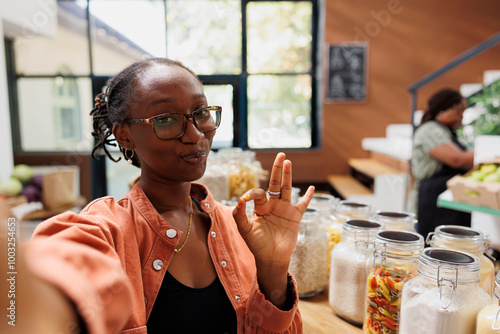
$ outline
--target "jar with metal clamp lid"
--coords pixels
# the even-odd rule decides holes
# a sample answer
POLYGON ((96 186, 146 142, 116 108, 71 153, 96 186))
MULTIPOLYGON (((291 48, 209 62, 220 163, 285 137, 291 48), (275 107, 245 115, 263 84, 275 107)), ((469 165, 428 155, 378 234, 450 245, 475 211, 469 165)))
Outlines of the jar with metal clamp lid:
POLYGON ((491 301, 489 305, 480 310, 477 316, 476 321, 476 334, 496 334, 500 333, 500 271, 498 271, 496 275, 495 282, 495 291, 491 301))
POLYGON ((400 231, 380 231, 374 237, 374 249, 373 254, 367 262, 367 294, 366 313, 363 327, 364 333, 398 333, 399 328, 400 308, 402 290, 405 283, 417 275, 418 259, 419 252, 424 248, 424 238, 419 234, 414 232, 400 231))
POLYGON ((479 258, 469 253, 460 251, 436 248, 427 248, 419 254, 418 276, 407 282, 403 289, 401 305, 400 334, 415 334, 419 333, 434 334, 469 334, 475 332, 475 323, 478 312, 492 301, 490 297, 479 285, 481 264, 479 258))
POLYGON ((436 227, 435 231, 429 233, 426 240, 427 244, 433 247, 456 250, 467 252, 476 256, 481 260, 481 268, 480 272, 481 278, 480 286, 492 296, 493 295, 495 274, 494 260, 488 252, 488 242, 485 235, 480 231, 469 227, 454 225, 443 225, 436 227))
POLYGON ((318 209, 307 208, 302 218, 296 245, 290 260, 289 271, 296 280, 298 292, 300 298, 305 298, 314 296, 324 290, 328 283, 328 236, 326 231, 321 226, 321 217, 318 209))
POLYGON ((379 211, 374 214, 372 219, 376 221, 384 224, 386 230, 392 230, 405 231, 416 232, 415 227, 417 221, 415 218, 415 214, 411 213, 399 212, 379 211))
POLYGON ((366 260, 373 254, 373 239, 375 234, 379 231, 383 229, 383 225, 374 221, 362 220, 347 220, 343 224, 342 240, 334 246, 331 252, 329 292, 329 303, 334 312, 342 318, 356 325, 362 325, 365 314, 366 290, 366 260))
POLYGON ((372 214, 373 207, 369 205, 362 203, 349 201, 347 200, 342 200, 336 205, 334 214, 338 221, 341 223, 346 220, 351 219, 360 219, 365 220, 369 219, 372 214))

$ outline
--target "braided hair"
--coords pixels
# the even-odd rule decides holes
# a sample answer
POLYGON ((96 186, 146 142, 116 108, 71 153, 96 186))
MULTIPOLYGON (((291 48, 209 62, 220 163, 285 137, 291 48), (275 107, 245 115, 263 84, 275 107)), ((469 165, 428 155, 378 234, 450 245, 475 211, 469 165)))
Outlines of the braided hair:
MULTIPOLYGON (((201 83, 201 82, 195 73, 180 62, 164 58, 151 58, 145 60, 139 61, 126 68, 108 81, 106 90, 95 97, 95 104, 90 114, 93 118, 93 128, 92 135, 97 140, 91 154, 94 159, 99 160, 98 151, 102 150, 106 156, 116 163, 122 158, 114 158, 109 151, 108 146, 117 147, 116 138, 111 138, 114 123, 122 124, 127 117, 130 109, 134 108, 137 102, 137 96, 135 95, 134 88, 143 73, 149 68, 155 65, 174 66, 180 67, 185 69, 190 73, 201 83)), ((140 167, 140 163, 135 154, 130 158, 131 153, 127 154, 127 148, 119 147, 123 155, 127 159, 131 158, 133 166, 140 167)))
POLYGON ((421 124, 431 120, 434 120, 438 114, 442 111, 446 110, 462 102, 463 97, 458 91, 448 88, 446 88, 439 91, 432 95, 428 101, 428 107, 423 116, 422 117, 421 124))

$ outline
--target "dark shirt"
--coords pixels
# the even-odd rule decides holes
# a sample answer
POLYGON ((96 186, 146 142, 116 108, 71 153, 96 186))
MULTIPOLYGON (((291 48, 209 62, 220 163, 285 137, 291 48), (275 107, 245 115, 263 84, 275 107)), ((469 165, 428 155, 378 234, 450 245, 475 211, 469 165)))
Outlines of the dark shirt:
POLYGON ((190 333, 197 334, 201 333, 228 334, 237 332, 236 314, 218 277, 212 283, 206 287, 198 289, 192 288, 184 285, 178 281, 167 271, 150 316, 147 323, 148 334, 163 333, 172 333, 179 334, 190 333))

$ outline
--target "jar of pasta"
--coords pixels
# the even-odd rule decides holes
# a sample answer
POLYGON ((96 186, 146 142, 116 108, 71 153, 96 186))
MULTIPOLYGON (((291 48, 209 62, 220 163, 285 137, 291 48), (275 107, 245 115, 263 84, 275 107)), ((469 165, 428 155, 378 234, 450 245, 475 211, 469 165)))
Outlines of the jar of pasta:
MULTIPOLYGON (((315 193, 312 198, 309 207, 314 208, 319 210, 321 214, 322 226, 328 233, 329 240, 328 257, 330 257, 331 248, 341 240, 342 230, 342 224, 338 222, 337 218, 334 216, 335 208, 340 199, 328 194, 315 193)), ((327 263, 330 263, 329 258, 327 263)))
POLYGON ((487 306, 480 310, 477 316, 476 321, 476 334, 496 334, 500 333, 500 271, 496 273, 495 284, 495 291, 491 302, 487 306))
POLYGON ((487 251, 488 249, 488 243, 486 237, 481 231, 467 227, 455 225, 443 225, 436 227, 435 231, 428 234, 426 241, 429 246, 434 247, 457 250, 467 252, 476 256, 481 260, 481 268, 480 273, 481 279, 480 286, 492 296, 494 291, 495 268, 494 264, 487 256, 491 257, 487 251))
POLYGON ((399 327, 401 295, 403 287, 407 281, 417 275, 418 258, 419 252, 424 248, 424 238, 419 234, 414 232, 398 231, 380 231, 374 237, 374 249, 373 254, 367 262, 367 294, 366 313, 363 326, 364 333, 398 333, 399 327))
POLYGON ((373 216, 373 220, 380 222, 384 224, 386 230, 392 230, 405 231, 416 232, 415 227, 417 221, 415 218, 415 214, 411 213, 400 212, 378 211, 373 216))
POLYGON ((476 317, 480 309, 489 304, 490 297, 479 285, 481 264, 479 258, 469 253, 454 250, 435 248, 427 248, 420 253, 418 268, 418 276, 407 282, 403 288, 401 304, 400 334, 424 333, 429 334, 467 334, 474 333, 476 317))
POLYGON ((372 213, 372 206, 362 203, 354 202, 346 200, 342 200, 336 205, 334 214, 338 221, 341 223, 346 220, 351 219, 362 219, 364 220, 369 219, 372 213))
POLYGON ((298 293, 300 298, 305 298, 314 296, 323 291, 328 283, 327 259, 328 245, 328 236, 325 230, 321 226, 321 218, 319 210, 311 208, 307 208, 302 218, 296 246, 290 260, 289 271, 295 279, 297 283, 298 293))
POLYGON ((365 314, 366 290, 366 262, 373 252, 373 239, 375 234, 383 228, 382 224, 377 222, 365 220, 347 220, 343 224, 342 240, 334 246, 331 252, 329 292, 329 303, 334 312, 342 318, 357 325, 362 325, 365 314))
POLYGON ((261 171, 256 163, 252 159, 256 158, 254 154, 249 154, 250 151, 245 151, 238 147, 219 149, 218 156, 226 167, 229 175, 229 199, 241 197, 246 191, 260 187, 259 178, 259 174, 261 171))

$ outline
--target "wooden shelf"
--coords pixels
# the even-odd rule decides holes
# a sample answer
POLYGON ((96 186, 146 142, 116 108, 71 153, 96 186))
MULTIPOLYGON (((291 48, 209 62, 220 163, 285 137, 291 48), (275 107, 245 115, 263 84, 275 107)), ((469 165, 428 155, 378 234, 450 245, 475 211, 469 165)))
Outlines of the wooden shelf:
POLYGON ((374 179, 376 175, 383 174, 401 174, 402 172, 397 169, 390 166, 377 160, 368 158, 364 158, 362 159, 349 159, 348 164, 350 168, 365 175, 370 178, 374 179))
POLYGON ((352 195, 370 195, 374 193, 371 190, 365 186, 355 178, 349 175, 329 175, 327 178, 329 185, 333 188, 333 192, 337 195, 344 199, 352 195))

